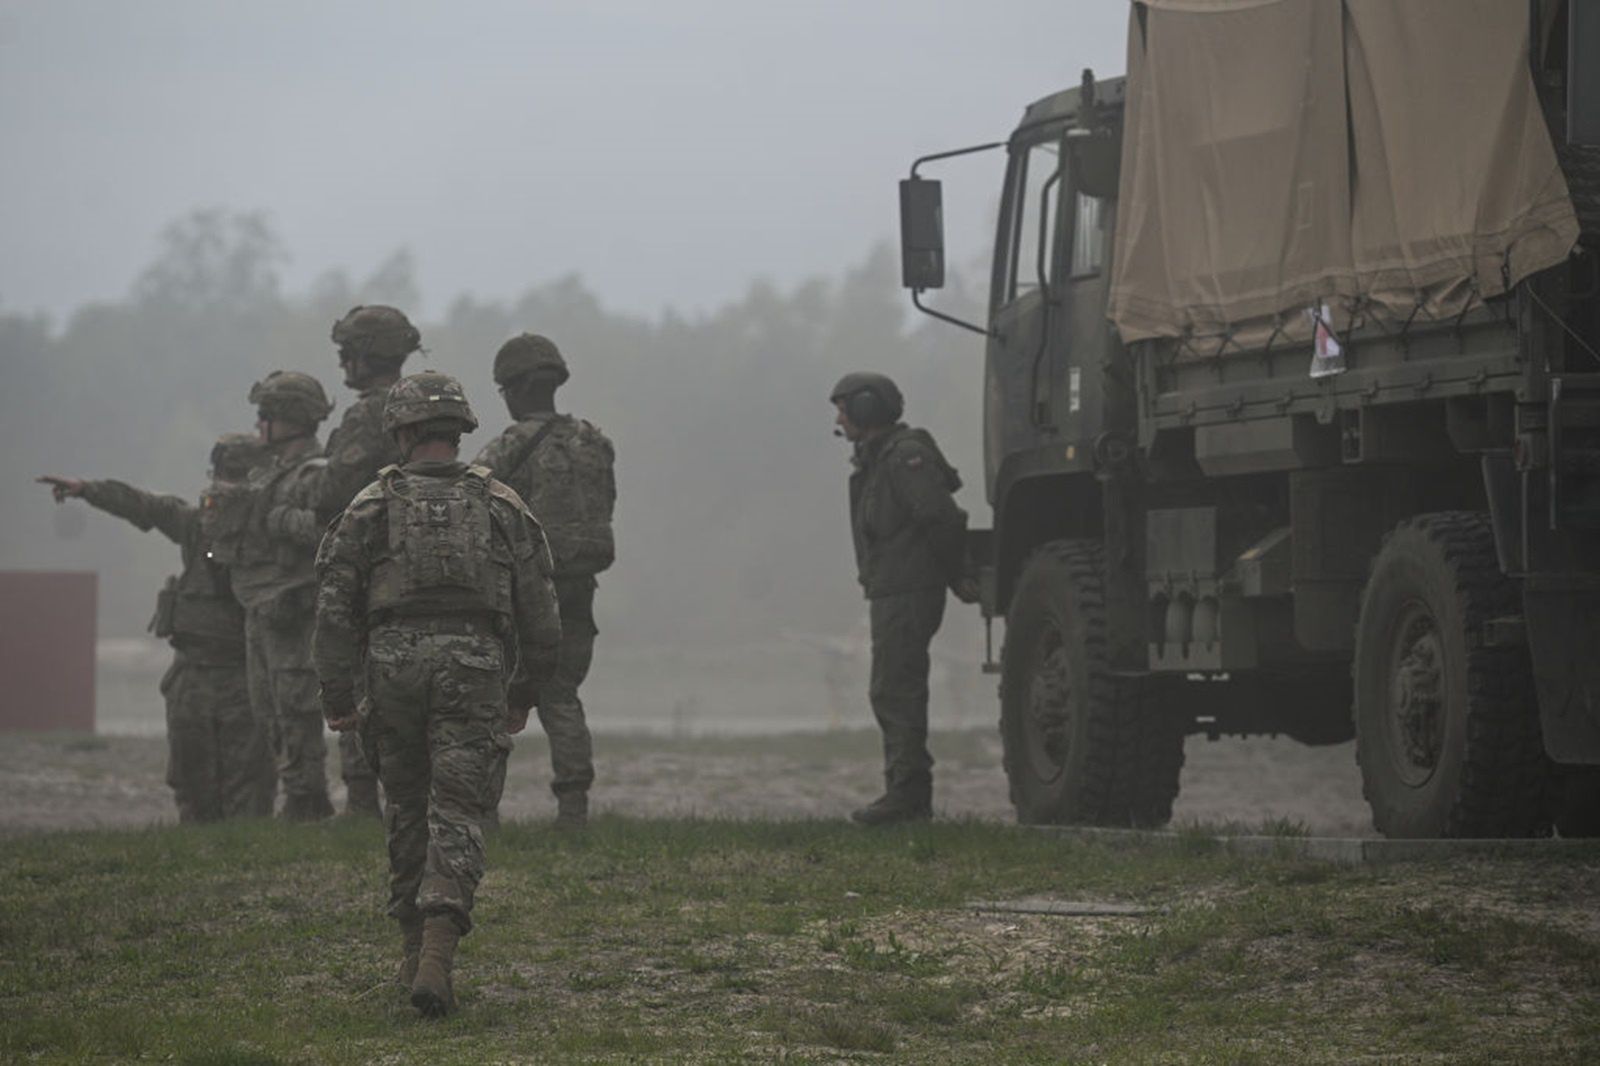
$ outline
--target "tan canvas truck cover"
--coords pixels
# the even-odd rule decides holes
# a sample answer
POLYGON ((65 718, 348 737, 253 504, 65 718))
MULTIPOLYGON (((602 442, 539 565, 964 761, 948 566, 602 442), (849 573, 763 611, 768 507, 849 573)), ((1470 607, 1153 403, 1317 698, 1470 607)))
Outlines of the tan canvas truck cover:
POLYGON ((1340 319, 1427 320, 1448 317, 1567 257, 1578 236, 1577 222, 1527 67, 1528 6, 1499 0, 1152 0, 1133 11, 1129 40, 1127 101, 1109 315, 1124 339, 1233 337, 1239 343, 1311 333, 1310 309, 1327 307, 1340 319))

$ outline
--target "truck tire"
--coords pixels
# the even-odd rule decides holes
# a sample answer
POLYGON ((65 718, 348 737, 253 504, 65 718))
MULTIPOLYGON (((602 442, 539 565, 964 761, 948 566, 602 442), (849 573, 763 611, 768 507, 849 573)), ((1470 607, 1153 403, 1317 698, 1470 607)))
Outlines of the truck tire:
POLYGON ((1440 512, 1407 519, 1387 536, 1375 559, 1361 600, 1353 668, 1358 762, 1375 827, 1388 837, 1520 837, 1548 834, 1546 767, 1527 648, 1485 645, 1482 628, 1489 619, 1520 614, 1519 588, 1500 572, 1489 516, 1475 512, 1440 512))
POLYGON ((1152 827, 1169 821, 1183 761, 1184 723, 1157 703, 1143 679, 1115 676, 1109 665, 1102 548, 1096 541, 1064 540, 1042 544, 1025 564, 1008 612, 1001 675, 1001 727, 1006 771, 1019 822, 1026 824, 1081 824, 1152 827))

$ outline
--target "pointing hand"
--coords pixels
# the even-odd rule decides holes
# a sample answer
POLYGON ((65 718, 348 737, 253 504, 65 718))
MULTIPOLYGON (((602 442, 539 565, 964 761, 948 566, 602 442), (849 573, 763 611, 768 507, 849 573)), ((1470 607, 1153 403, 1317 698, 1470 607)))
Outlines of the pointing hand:
POLYGON ((67 499, 81 497, 84 492, 84 484, 83 480, 51 476, 42 476, 35 479, 37 483, 50 485, 54 498, 57 503, 63 502, 67 499))

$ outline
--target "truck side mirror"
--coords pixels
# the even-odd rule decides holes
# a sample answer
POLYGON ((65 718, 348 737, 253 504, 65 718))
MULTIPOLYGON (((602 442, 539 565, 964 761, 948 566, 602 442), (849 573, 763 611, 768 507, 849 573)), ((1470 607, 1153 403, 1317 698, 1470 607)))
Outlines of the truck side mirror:
POLYGON ((942 217, 942 190, 940 181, 913 177, 900 181, 900 214, 903 287, 917 291, 942 288, 945 280, 945 256, 942 217))

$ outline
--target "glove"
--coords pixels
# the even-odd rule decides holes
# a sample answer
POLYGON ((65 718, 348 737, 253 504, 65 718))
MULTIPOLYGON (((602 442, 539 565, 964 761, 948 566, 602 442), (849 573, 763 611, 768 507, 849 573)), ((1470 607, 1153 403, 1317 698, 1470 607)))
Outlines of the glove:
POLYGON ((531 706, 520 706, 508 705, 506 721, 506 732, 513 735, 521 733, 526 727, 530 716, 531 706))
POLYGON ((343 733, 357 728, 360 722, 360 715, 352 690, 330 691, 325 684, 320 695, 324 718, 329 728, 334 732, 343 733))

